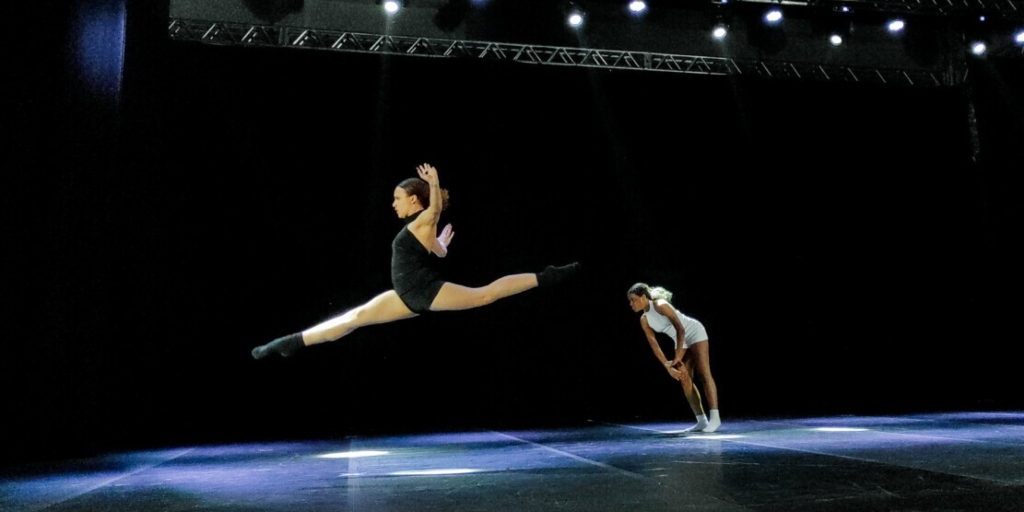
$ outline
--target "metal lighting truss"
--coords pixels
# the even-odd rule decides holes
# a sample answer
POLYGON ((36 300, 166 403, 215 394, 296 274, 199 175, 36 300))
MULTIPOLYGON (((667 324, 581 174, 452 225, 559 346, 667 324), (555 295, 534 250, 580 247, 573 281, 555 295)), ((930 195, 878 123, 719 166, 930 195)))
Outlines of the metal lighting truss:
POLYGON ((991 36, 1000 35, 1000 30, 1005 40, 987 51, 992 56, 1004 58, 1024 57, 1024 45, 1011 39, 1016 33, 1024 29, 1024 0, 711 0, 711 3, 723 8, 730 7, 736 8, 774 5, 783 6, 794 6, 799 11, 805 7, 810 11, 846 11, 860 15, 871 12, 875 15, 894 16, 906 15, 922 18, 955 20, 965 32, 970 32, 973 25, 975 33, 985 33, 991 36))
POLYGON ((731 3, 736 4, 748 3, 827 7, 845 7, 862 12, 875 12, 931 15, 974 14, 984 14, 988 16, 1003 16, 1012 18, 1024 16, 1024 0, 712 0, 712 3, 721 4, 731 3))
POLYGON ((287 47, 344 52, 390 54, 437 58, 458 58, 503 61, 540 65, 712 75, 739 75, 765 78, 868 83, 921 87, 942 87, 960 85, 965 77, 965 72, 951 69, 939 71, 837 66, 823 64, 749 59, 743 59, 607 49, 599 49, 399 36, 316 29, 172 18, 167 26, 171 40, 199 42, 207 44, 258 47, 287 47))

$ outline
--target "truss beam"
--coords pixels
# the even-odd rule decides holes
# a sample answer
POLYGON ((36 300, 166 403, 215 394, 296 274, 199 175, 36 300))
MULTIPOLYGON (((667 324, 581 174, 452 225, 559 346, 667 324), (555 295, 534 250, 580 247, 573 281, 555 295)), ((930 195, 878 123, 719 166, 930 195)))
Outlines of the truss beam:
POLYGON ((866 67, 834 66, 811 63, 729 58, 649 52, 536 45, 387 35, 185 19, 169 19, 168 33, 171 40, 199 42, 205 44, 262 47, 285 47, 359 53, 375 53, 437 58, 459 58, 502 61, 539 65, 710 75, 752 76, 773 79, 857 82, 916 87, 942 87, 960 85, 963 80, 963 75, 952 71, 903 70, 866 67))
POLYGON ((839 9, 844 6, 860 12, 874 12, 896 14, 944 15, 971 14, 1017 18, 1024 17, 1024 0, 730 0, 711 0, 716 4, 766 4, 791 5, 839 9))

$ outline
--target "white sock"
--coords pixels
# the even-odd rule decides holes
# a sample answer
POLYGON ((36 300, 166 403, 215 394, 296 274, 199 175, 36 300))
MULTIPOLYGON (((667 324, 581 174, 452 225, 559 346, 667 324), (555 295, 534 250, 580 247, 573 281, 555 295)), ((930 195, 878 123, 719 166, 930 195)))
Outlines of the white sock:
POLYGON ((708 420, 705 414, 700 415, 696 416, 696 424, 684 430, 683 432, 698 432, 703 431, 708 425, 708 420))
POLYGON ((702 430, 709 433, 714 432, 721 426, 721 421, 718 409, 710 409, 710 420, 707 426, 702 430))

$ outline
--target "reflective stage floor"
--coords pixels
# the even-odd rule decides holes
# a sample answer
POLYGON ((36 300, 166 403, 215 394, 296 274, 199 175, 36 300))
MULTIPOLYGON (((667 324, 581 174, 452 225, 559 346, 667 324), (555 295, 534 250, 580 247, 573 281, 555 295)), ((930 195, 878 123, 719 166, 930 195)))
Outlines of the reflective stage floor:
POLYGON ((859 416, 735 420, 725 416, 722 428, 714 434, 682 434, 684 423, 588 423, 578 427, 547 430, 494 430, 192 447, 125 453, 7 470, 0 481, 0 510, 5 511, 449 511, 747 511, 1024 511, 1024 412, 966 412, 899 416, 859 416))

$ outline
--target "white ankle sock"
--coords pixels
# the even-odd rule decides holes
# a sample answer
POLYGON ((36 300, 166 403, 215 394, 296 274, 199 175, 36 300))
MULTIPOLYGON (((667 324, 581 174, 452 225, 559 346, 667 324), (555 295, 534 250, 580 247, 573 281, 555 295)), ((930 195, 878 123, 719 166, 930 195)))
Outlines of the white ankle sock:
POLYGON ((710 420, 707 426, 702 430, 709 433, 714 432, 721 426, 721 421, 718 409, 710 409, 710 420))
POLYGON ((708 424, 708 420, 706 415, 702 414, 696 417, 696 425, 692 426, 692 430, 697 431, 701 431, 705 429, 708 424))

